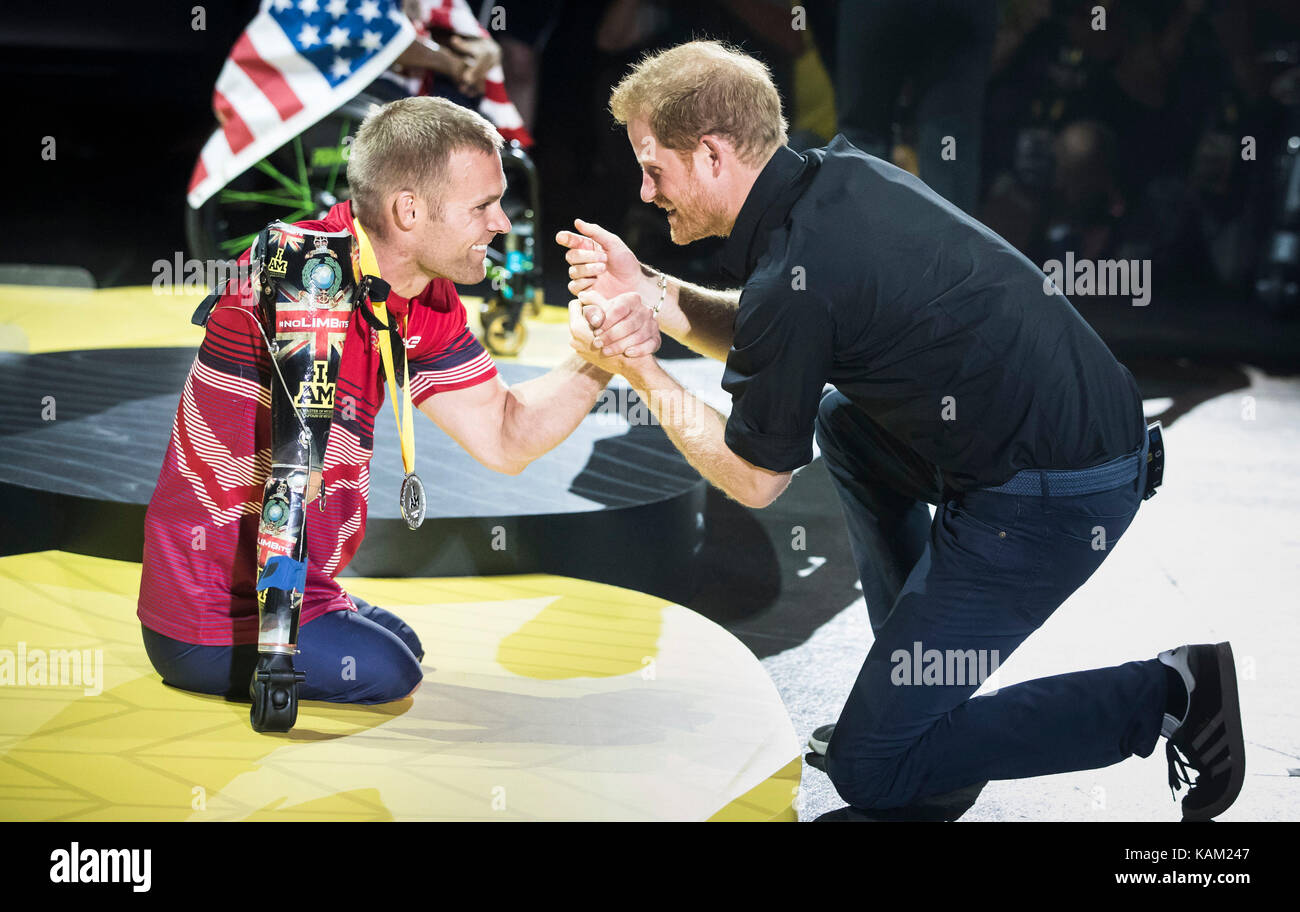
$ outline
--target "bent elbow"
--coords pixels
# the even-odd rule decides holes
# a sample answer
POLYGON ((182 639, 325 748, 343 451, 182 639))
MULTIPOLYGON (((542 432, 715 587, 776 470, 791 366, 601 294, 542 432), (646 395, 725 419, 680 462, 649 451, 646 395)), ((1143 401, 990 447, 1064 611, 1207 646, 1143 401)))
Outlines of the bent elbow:
POLYGON ((764 495, 759 495, 751 497, 748 501, 743 502, 748 508, 757 510, 766 508, 774 502, 778 494, 775 493, 770 496, 764 495))
POLYGON ((755 490, 745 492, 742 496, 735 497, 742 505, 750 509, 763 509, 770 505, 776 498, 780 491, 770 492, 755 490))
POLYGON ((763 509, 771 505, 784 491, 788 486, 790 479, 789 473, 778 476, 765 478, 750 488, 745 498, 741 499, 742 504, 752 509, 763 509))
POLYGON ((520 462, 500 462, 494 465, 490 466, 495 472, 510 476, 518 476, 527 468, 530 463, 529 461, 524 461, 520 462))

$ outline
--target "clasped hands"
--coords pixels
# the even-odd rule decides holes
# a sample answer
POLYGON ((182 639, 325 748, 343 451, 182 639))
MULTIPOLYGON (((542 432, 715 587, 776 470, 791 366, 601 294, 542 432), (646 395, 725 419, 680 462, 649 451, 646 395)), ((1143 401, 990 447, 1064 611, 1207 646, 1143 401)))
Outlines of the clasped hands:
POLYGON ((630 377, 660 348, 662 338, 651 303, 643 299, 639 289, 644 278, 639 262, 618 237, 594 224, 575 219, 576 232, 562 231, 556 235, 557 242, 567 248, 566 259, 569 265, 569 291, 577 297, 569 303, 570 345, 585 360, 606 371, 630 377))

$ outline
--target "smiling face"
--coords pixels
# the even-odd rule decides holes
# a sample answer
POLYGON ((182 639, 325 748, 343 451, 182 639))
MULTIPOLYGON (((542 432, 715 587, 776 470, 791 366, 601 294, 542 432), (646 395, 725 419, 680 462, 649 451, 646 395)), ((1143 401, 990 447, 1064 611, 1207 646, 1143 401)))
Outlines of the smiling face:
POLYGON ((507 186, 499 155, 475 149, 458 149, 451 154, 448 164, 446 184, 439 191, 441 210, 425 207, 416 233, 414 255, 420 271, 431 278, 441 276, 459 284, 476 284, 486 277, 487 246, 496 235, 508 232, 512 226, 500 205, 507 186))
POLYGON ((667 213, 672 242, 682 245, 710 236, 726 236, 730 231, 731 225, 724 199, 710 188, 712 177, 707 166, 709 155, 702 143, 685 162, 682 156, 661 146, 651 131, 647 119, 641 117, 629 120, 627 124, 628 137, 643 173, 640 194, 643 201, 658 206, 667 213))

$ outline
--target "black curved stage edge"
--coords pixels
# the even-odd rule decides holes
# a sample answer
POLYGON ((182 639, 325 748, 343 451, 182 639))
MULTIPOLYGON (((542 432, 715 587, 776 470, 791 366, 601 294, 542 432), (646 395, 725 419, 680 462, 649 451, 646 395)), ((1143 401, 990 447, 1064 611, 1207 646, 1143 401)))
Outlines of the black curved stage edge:
MULTIPOLYGON (((345 575, 382 576, 439 576, 550 573, 615 584, 683 602, 696 591, 696 563, 703 544, 706 485, 656 426, 627 422, 629 409, 643 412, 631 391, 611 389, 570 438, 518 476, 503 476, 483 468, 427 419, 416 417, 417 468, 428 492, 428 513, 421 528, 411 532, 400 517, 396 499, 403 472, 391 406, 386 402, 377 419, 366 538, 345 575)), ((144 516, 165 453, 182 387, 194 357, 194 349, 163 348, 0 355, 0 497, 4 500, 0 555, 51 549, 131 561, 141 560, 144 516)), ((506 363, 497 366, 507 382, 515 383, 543 373, 541 368, 506 363)))

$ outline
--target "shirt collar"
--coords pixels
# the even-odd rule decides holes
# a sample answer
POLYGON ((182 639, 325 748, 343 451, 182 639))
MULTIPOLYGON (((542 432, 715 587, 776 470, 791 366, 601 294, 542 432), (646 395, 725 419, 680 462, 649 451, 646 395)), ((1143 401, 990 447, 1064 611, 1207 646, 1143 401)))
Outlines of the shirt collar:
MULTIPOLYGON (((357 233, 356 228, 359 224, 359 220, 355 220, 350 200, 345 200, 332 207, 325 220, 326 224, 336 224, 341 221, 343 227, 352 234, 357 243, 361 245, 361 240, 357 233)), ((403 298, 395 292, 390 292, 387 302, 387 308, 403 318, 409 309, 409 303, 411 299, 403 298)), ((420 293, 416 293, 415 298, 420 297, 420 293)))
POLYGON ((804 177, 809 170, 809 159, 787 146, 780 146, 758 175, 739 212, 732 230, 724 244, 720 256, 721 269, 735 280, 744 282, 753 271, 764 251, 767 234, 783 222, 805 188, 804 177))
POLYGON ((353 228, 353 215, 350 200, 344 200, 335 204, 326 215, 323 221, 327 224, 333 226, 345 226, 347 230, 355 236, 353 228))

